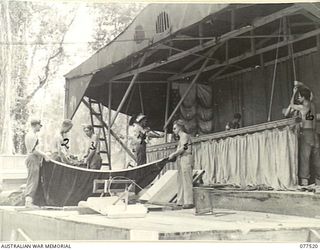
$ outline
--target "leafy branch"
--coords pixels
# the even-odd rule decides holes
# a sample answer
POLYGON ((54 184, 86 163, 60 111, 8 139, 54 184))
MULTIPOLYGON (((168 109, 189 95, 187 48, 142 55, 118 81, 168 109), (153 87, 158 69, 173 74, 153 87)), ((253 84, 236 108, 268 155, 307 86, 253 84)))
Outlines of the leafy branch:
POLYGON ((76 15, 76 11, 72 19, 69 24, 65 27, 65 31, 64 31, 61 39, 59 43, 59 46, 56 52, 48 58, 47 62, 44 68, 44 76, 42 77, 39 76, 39 84, 33 91, 30 95, 26 97, 25 101, 21 104, 26 105, 32 100, 32 99, 37 92, 46 84, 49 77, 50 69, 51 69, 50 66, 53 60, 59 56, 62 55, 63 51, 63 46, 66 34, 70 27, 73 23, 75 19, 76 15))

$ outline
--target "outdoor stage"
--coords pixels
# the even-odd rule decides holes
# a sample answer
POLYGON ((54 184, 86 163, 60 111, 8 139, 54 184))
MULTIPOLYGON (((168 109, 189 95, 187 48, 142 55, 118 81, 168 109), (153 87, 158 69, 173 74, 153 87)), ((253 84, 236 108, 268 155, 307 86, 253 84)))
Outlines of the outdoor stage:
MULTIPOLYGON (((137 218, 111 219, 99 214, 79 214, 76 207, 67 207, 63 210, 36 210, 28 211, 20 207, 0 207, 0 241, 32 239, 30 240, 131 240, 140 241, 173 240, 199 240, 222 241, 279 242, 294 242, 319 241, 320 223, 320 217, 311 218, 279 214, 223 209, 213 209, 211 214, 195 215, 195 209, 187 210, 172 210, 150 211, 145 218, 137 218)), ((300 203, 305 203, 305 210, 309 209, 310 194, 306 194, 304 198, 300 193, 300 203)), ((279 213, 287 211, 278 206, 279 213)), ((232 201, 229 195, 229 201, 232 206, 236 200, 232 201)), ((283 198, 280 194, 275 194, 279 199, 283 198)), ((254 207, 253 200, 250 205, 254 207)), ((257 204, 262 202, 261 198, 257 204)), ((290 203, 293 209, 294 205, 290 203)))

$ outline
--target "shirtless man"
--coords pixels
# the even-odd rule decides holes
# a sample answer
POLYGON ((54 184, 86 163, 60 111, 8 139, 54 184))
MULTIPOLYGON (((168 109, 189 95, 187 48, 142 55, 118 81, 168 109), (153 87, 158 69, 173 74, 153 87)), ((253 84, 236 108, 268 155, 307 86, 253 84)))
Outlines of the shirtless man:
POLYGON ((320 165, 319 144, 319 140, 318 136, 316 132, 316 112, 314 103, 311 100, 312 95, 311 90, 302 86, 295 86, 292 97, 290 103, 289 108, 299 111, 301 118, 301 123, 299 141, 299 169, 298 174, 300 181, 300 185, 305 186, 309 184, 310 172, 310 159, 312 159, 315 167, 315 181, 317 186, 320 186, 320 165), (294 100, 297 93, 299 104, 295 104, 294 100))
POLYGON ((59 134, 56 135, 54 139, 53 158, 58 161, 69 164, 73 163, 72 162, 71 156, 69 152, 69 146, 70 148, 68 134, 72 128, 73 124, 71 120, 67 119, 65 119, 62 123, 61 130, 60 128, 59 134))
POLYGON ((84 162, 87 166, 87 168, 92 169, 100 169, 102 164, 102 159, 99 152, 100 152, 100 145, 99 136, 94 133, 94 130, 92 125, 85 125, 83 130, 88 138, 89 145, 88 145, 86 154, 84 157, 84 162))

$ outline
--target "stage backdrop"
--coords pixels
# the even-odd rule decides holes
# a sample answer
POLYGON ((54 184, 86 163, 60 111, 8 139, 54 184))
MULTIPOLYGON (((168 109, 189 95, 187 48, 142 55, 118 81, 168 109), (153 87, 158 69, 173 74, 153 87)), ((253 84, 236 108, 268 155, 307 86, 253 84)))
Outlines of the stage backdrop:
MULTIPOLYGON (((238 112, 242 114, 243 118, 243 126, 248 126, 265 122, 267 121, 268 111, 273 74, 274 65, 270 65, 265 67, 261 67, 247 72, 228 77, 223 79, 219 79, 212 83, 214 126, 214 132, 220 131, 224 130, 226 123, 231 120, 234 113, 238 112)), ((278 120, 283 118, 282 109, 287 107, 291 98, 294 79, 292 69, 292 60, 278 63, 277 69, 271 120, 278 120)), ((314 53, 302 56, 295 59, 296 70, 297 74, 297 80, 301 81, 307 85, 314 93, 314 100, 317 109, 317 113, 320 113, 320 56, 318 51, 314 53)), ((320 125, 318 121, 317 131, 320 132, 320 125)))

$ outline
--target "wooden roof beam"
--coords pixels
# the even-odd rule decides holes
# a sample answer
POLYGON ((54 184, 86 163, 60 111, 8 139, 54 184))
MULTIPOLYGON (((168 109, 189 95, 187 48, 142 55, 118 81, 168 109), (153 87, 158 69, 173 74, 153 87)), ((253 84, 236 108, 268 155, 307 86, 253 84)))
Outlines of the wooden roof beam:
POLYGON ((302 3, 298 4, 300 6, 305 10, 310 13, 318 19, 315 20, 313 18, 313 21, 317 21, 319 22, 320 20, 320 4, 314 3, 302 3))
MULTIPOLYGON (((238 71, 233 72, 220 76, 219 76, 215 79, 218 80, 225 79, 229 77, 233 77, 240 74, 252 71, 255 69, 251 67, 252 68, 245 68, 238 71)), ((293 57, 296 58, 313 53, 318 51, 317 47, 313 47, 313 48, 308 49, 300 52, 294 53, 293 57)), ((291 59, 291 55, 287 55, 289 56, 282 57, 277 60, 277 63, 280 63, 288 60, 291 59)), ((265 67, 275 64, 276 59, 271 61, 269 61, 264 64, 265 67)))
MULTIPOLYGON (((278 44, 277 43, 260 49, 257 49, 255 53, 253 55, 252 52, 248 52, 236 57, 230 58, 228 63, 226 62, 222 64, 214 64, 206 67, 203 71, 204 72, 213 70, 218 68, 222 66, 225 66, 229 64, 234 64, 249 58, 253 56, 257 55, 273 50, 277 48, 278 44)), ((287 46, 288 44, 303 40, 311 37, 320 34, 320 29, 317 29, 310 32, 304 34, 291 40, 285 41, 280 42, 279 45, 280 47, 287 46)), ((173 81, 183 78, 190 77, 194 75, 198 72, 196 69, 195 71, 183 73, 169 78, 168 80, 173 81)))
POLYGON ((168 64, 186 57, 198 52, 214 46, 229 39, 240 35, 250 31, 253 29, 274 21, 286 15, 289 15, 296 12, 301 10, 302 8, 301 6, 294 4, 294 5, 279 11, 267 16, 261 18, 252 22, 252 25, 246 26, 239 29, 228 32, 224 34, 218 39, 213 40, 206 42, 201 45, 196 46, 190 49, 176 54, 168 57, 167 59, 159 62, 155 62, 145 66, 114 76, 111 80, 117 80, 125 78, 134 75, 138 73, 142 73, 155 68, 168 64))
POLYGON ((173 75, 177 74, 177 72, 169 71, 155 70, 149 70, 151 71, 147 71, 146 73, 157 74, 166 74, 173 75))
MULTIPOLYGON (((203 59, 210 59, 208 60, 216 62, 217 60, 217 59, 210 57, 209 57, 206 55, 204 55, 196 53, 192 53, 191 55, 193 55, 197 57, 199 57, 203 59)), ((166 47, 166 48, 174 50, 179 52, 183 52, 186 50, 179 49, 172 46, 167 45, 163 44, 162 46, 166 47)), ((176 39, 171 39, 174 40, 176 39)))

